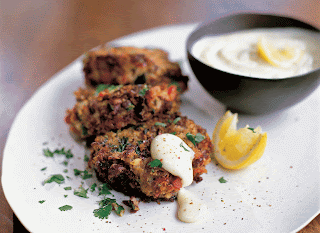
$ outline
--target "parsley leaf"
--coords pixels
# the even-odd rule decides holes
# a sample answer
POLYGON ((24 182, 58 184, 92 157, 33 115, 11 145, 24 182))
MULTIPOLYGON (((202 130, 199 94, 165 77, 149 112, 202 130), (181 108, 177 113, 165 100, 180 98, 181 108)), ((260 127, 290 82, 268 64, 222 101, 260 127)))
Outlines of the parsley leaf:
POLYGON ((126 146, 129 144, 128 141, 128 137, 124 137, 120 139, 120 144, 117 149, 118 152, 123 152, 124 151, 126 146))
POLYGON ((155 126, 159 126, 166 127, 166 124, 161 122, 155 122, 155 126))
POLYGON ((99 186, 99 196, 102 195, 106 195, 111 194, 110 189, 111 189, 109 185, 106 183, 105 183, 99 186))
POLYGON ((95 217, 98 217, 100 219, 107 219, 110 214, 112 210, 112 205, 109 205, 102 207, 98 209, 95 209, 93 212, 95 217))
POLYGON ((226 180, 225 180, 222 176, 219 180, 220 183, 226 183, 228 181, 226 180))
POLYGON ((84 161, 87 162, 88 162, 90 158, 86 153, 84 156, 84 161))
POLYGON ((253 130, 255 129, 253 128, 248 127, 248 129, 252 131, 253 133, 257 133, 253 130))
POLYGON ((173 121, 173 124, 175 124, 182 119, 180 118, 182 117, 178 117, 174 119, 176 120, 173 121))
POLYGON ((72 189, 71 186, 67 186, 69 187, 64 187, 64 190, 71 190, 72 189))
POLYGON ((158 159, 156 159, 148 163, 149 166, 153 168, 153 167, 157 167, 161 168, 162 166, 162 162, 158 159))
POLYGON ((53 157, 55 153, 56 154, 65 155, 67 159, 71 158, 73 157, 73 153, 72 155, 70 148, 68 151, 65 151, 64 146, 63 148, 59 149, 61 150, 57 149, 56 150, 52 152, 49 148, 45 149, 43 149, 43 152, 46 157, 53 157))
POLYGON ((199 133, 195 134, 197 135, 192 135, 191 133, 187 133, 186 136, 194 145, 195 147, 196 145, 196 144, 201 142, 201 141, 205 139, 205 136, 199 133))
POLYGON ((46 157, 53 157, 54 155, 53 151, 52 153, 47 147, 47 149, 43 149, 43 152, 46 157))
POLYGON ((108 91, 112 91, 118 88, 122 87, 122 85, 117 85, 105 84, 101 84, 97 86, 95 94, 97 97, 99 94, 99 93, 107 89, 108 91))
POLYGON ((40 170, 43 171, 47 169, 47 167, 45 167, 40 170))
POLYGON ((55 182, 59 184, 63 183, 65 179, 61 174, 56 174, 54 175, 53 175, 48 178, 44 181, 44 184, 49 183, 55 182))
POLYGON ((65 205, 60 207, 59 206, 59 210, 64 211, 71 210, 73 207, 69 205, 65 205))
POLYGON ((95 183, 93 183, 90 188, 91 192, 94 192, 96 187, 97 187, 97 184, 95 183))
POLYGON ((143 89, 139 91, 139 95, 142 96, 144 96, 148 90, 148 88, 145 84, 145 87, 143 89))
POLYGON ((79 188, 74 190, 74 195, 85 198, 88 198, 87 193, 88 189, 84 189, 81 185, 79 188))
POLYGON ((42 204, 46 201, 44 200, 40 200, 39 203, 42 204))

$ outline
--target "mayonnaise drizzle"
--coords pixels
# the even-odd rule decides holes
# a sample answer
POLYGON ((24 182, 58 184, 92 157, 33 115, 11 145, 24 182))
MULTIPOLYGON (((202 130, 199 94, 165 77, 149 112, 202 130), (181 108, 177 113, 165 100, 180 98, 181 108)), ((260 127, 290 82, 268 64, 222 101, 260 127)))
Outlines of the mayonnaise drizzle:
MULTIPOLYGON (((151 157, 154 159, 159 159, 162 163, 162 167, 170 173, 181 178, 182 180, 182 186, 185 187, 189 186, 193 181, 193 174, 192 161, 194 157, 194 152, 183 140, 176 136, 171 134, 162 134, 157 136, 152 140, 151 145, 151 157)), ((198 221, 203 219, 207 209, 207 206, 199 199, 189 191, 188 191, 183 188, 182 187, 178 193, 178 217, 181 221, 189 223, 198 221)))

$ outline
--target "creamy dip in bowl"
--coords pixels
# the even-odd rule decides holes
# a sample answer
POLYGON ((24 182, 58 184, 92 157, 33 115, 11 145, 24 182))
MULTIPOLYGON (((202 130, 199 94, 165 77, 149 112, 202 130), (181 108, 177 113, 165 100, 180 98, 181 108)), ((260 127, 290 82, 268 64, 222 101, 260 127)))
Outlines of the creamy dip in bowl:
POLYGON ((193 72, 200 83, 212 96, 224 104, 233 111, 251 114, 267 114, 285 109, 299 102, 315 90, 319 84, 320 72, 320 33, 318 29, 310 25, 295 19, 283 16, 251 13, 228 16, 203 23, 190 34, 187 41, 187 53, 189 62, 193 72))

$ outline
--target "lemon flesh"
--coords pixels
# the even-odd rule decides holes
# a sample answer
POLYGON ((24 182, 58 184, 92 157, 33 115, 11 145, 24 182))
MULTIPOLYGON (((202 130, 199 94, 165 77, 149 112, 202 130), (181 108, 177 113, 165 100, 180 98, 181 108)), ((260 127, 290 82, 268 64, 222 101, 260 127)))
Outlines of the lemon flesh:
POLYGON ((267 138, 267 134, 261 132, 261 126, 254 129, 247 127, 237 130, 238 114, 233 114, 228 110, 223 117, 219 120, 215 128, 213 135, 214 154, 213 156, 218 163, 222 166, 229 169, 240 169, 246 167, 255 162, 262 157, 266 146, 267 138))
POLYGON ((257 43, 258 53, 262 59, 266 61, 273 66, 278 67, 285 68, 289 68, 300 60, 304 52, 304 46, 300 43, 296 41, 288 40, 272 40, 262 37, 257 43))

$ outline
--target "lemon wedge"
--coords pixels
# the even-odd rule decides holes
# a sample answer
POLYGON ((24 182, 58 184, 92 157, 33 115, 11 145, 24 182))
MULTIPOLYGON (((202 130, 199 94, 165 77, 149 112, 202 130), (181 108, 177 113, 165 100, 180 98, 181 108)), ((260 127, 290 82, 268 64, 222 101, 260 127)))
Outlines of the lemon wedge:
POLYGON ((262 59, 266 61, 273 66, 277 67, 286 68, 290 68, 293 64, 298 62, 301 58, 304 52, 304 45, 300 41, 290 40, 274 40, 268 39, 265 37, 263 37, 258 40, 257 45, 258 53, 262 59))
POLYGON ((254 129, 247 126, 238 130, 237 131, 238 113, 233 114, 229 111, 227 111, 224 116, 221 117, 216 126, 214 130, 212 140, 214 147, 214 157, 219 164, 225 168, 230 169, 239 169, 247 167, 261 158, 265 150, 267 141, 267 133, 262 133, 262 130, 260 126, 254 129))

